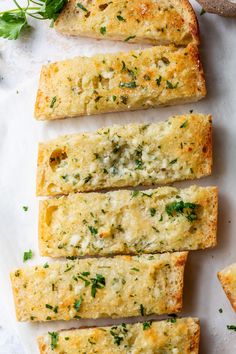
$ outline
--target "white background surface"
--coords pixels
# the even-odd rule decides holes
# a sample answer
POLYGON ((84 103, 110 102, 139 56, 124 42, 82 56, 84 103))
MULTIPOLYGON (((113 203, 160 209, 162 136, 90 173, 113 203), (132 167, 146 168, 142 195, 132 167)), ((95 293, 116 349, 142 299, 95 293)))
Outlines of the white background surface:
MULTIPOLYGON (((197 104, 128 113, 114 114, 50 122, 36 122, 33 118, 33 109, 40 67, 44 63, 83 54, 88 55, 98 52, 109 52, 121 49, 141 48, 137 45, 78 38, 65 38, 49 28, 49 22, 32 23, 35 29, 26 34, 17 41, 0 40, 0 161, 1 165, 0 180, 0 348, 0 354, 37 354, 36 335, 55 329, 77 327, 79 322, 42 324, 16 323, 9 279, 9 271, 22 265, 23 252, 31 248, 34 253, 33 260, 27 264, 45 263, 46 259, 40 259, 37 244, 37 215, 38 201, 35 196, 35 182, 37 151, 37 143, 62 134, 95 129, 99 127, 118 123, 159 121, 173 114, 187 113, 191 108, 198 112, 212 113, 214 118, 214 167, 212 177, 195 182, 200 185, 218 185, 220 190, 219 226, 218 231, 219 245, 213 250, 191 253, 187 264, 184 297, 184 315, 198 316, 201 320, 201 354, 236 354, 236 332, 230 332, 226 327, 227 323, 236 325, 236 318, 216 278, 217 271, 236 260, 236 224, 235 220, 236 208, 236 81, 236 19, 225 19, 209 14, 199 17, 202 39, 202 59, 206 74, 208 93, 207 98, 197 104), (29 211, 23 212, 22 205, 29 205, 29 211), (219 313, 218 308, 223 308, 223 314, 219 313)), ((0 9, 12 7, 12 0, 1 0, 0 9)), ((199 15, 201 7, 195 6, 199 15)))

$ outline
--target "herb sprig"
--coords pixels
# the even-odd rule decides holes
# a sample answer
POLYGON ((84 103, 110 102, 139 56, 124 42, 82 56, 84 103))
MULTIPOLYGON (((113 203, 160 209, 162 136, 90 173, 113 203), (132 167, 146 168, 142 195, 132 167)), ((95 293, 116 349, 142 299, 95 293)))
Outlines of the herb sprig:
POLYGON ((16 40, 23 31, 25 29, 30 27, 28 21, 28 16, 38 20, 44 20, 51 19, 53 24, 64 7, 67 4, 68 0, 26 0, 26 6, 22 7, 17 0, 12 0, 16 6, 16 8, 2 12, 0 12, 0 37, 2 37, 11 40, 16 40))

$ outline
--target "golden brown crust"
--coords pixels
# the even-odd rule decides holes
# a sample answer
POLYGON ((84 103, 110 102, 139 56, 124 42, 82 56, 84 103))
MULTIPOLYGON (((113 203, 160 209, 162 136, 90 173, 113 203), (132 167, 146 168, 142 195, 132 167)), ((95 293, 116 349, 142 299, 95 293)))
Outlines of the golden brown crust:
POLYGON ((81 0, 80 4, 83 5, 83 9, 79 8, 77 0, 70 0, 56 21, 55 26, 57 31, 67 35, 78 36, 78 35, 97 38, 117 40, 125 40, 129 37, 129 42, 143 42, 155 45, 172 44, 179 46, 186 45, 191 42, 199 44, 199 35, 197 19, 194 11, 188 0, 163 0, 158 2, 151 0, 133 0, 128 2, 125 0, 116 0, 112 2, 106 2, 103 0, 95 0, 92 2, 87 2, 81 0))
POLYGON ((50 195, 67 194, 78 191, 91 191, 112 188, 142 185, 147 186, 169 183, 180 180, 199 178, 210 174, 212 167, 212 144, 211 140, 212 120, 211 116, 193 114, 172 117, 168 121, 150 125, 140 124, 132 124, 125 126, 115 126, 101 129, 94 133, 75 134, 62 137, 39 145, 37 181, 37 195, 45 196, 50 195))
POLYGON ((113 254, 139 254, 141 248, 143 253, 153 253, 202 249, 215 246, 217 241, 216 236, 217 225, 218 191, 217 187, 204 187, 192 186, 183 190, 170 187, 164 187, 140 192, 134 197, 133 191, 122 190, 105 193, 77 193, 58 198, 53 198, 41 201, 39 205, 39 242, 40 254, 44 256, 55 257, 108 255, 113 254), (191 221, 188 217, 189 210, 169 216, 166 210, 166 206, 181 200, 185 203, 192 203, 197 206, 194 212, 196 219, 191 221), (96 235, 90 233, 89 225, 93 225, 96 217, 96 235), (85 219, 88 224, 83 224, 85 219))
POLYGON ((39 87, 35 105, 35 117, 39 120, 48 120, 102 113, 146 109, 151 107, 172 105, 182 103, 198 101, 207 95, 204 76, 197 45, 190 44, 185 48, 178 48, 171 46, 164 46, 148 48, 141 51, 124 52, 113 54, 101 54, 90 57, 80 57, 43 66, 40 77, 39 87))
POLYGON ((57 336, 56 347, 51 350, 51 338, 49 334, 38 337, 38 343, 41 354, 54 354, 66 352, 68 354, 80 354, 84 353, 89 354, 95 353, 110 354, 111 352, 115 354, 140 353, 146 352, 155 353, 160 353, 172 354, 176 353, 187 354, 198 354, 199 348, 199 335, 200 331, 199 320, 195 318, 182 318, 175 321, 158 321, 130 324, 124 324, 111 327, 101 327, 62 331, 55 333, 57 336))
POLYGON ((160 255, 122 256, 117 256, 113 258, 85 259, 61 262, 28 268, 18 269, 11 273, 11 278, 16 310, 17 321, 33 321, 68 320, 80 318, 98 318, 109 317, 113 318, 137 316, 145 312, 146 315, 153 314, 162 314, 179 312, 182 307, 182 299, 184 268, 188 252, 168 253, 160 255))
POLYGON ((217 274, 223 288, 235 312, 236 312, 236 263, 225 268, 217 274))

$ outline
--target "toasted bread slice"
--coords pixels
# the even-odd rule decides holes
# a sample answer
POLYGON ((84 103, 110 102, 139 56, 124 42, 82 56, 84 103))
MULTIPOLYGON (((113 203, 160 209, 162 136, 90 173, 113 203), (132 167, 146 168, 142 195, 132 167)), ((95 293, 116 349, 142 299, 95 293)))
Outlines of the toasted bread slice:
POLYGON ((161 255, 119 256, 112 258, 96 258, 54 263, 46 266, 39 266, 17 270, 11 273, 11 277, 16 309, 16 316, 19 321, 33 321, 66 320, 81 318, 126 317, 148 314, 162 314, 179 312, 182 307, 183 280, 185 263, 187 258, 187 252, 180 253, 166 253, 161 255))
POLYGON ((235 312, 236 312, 236 263, 235 263, 231 265, 218 272, 218 277, 225 292, 235 312))
POLYGON ((155 47, 140 50, 110 54, 99 54, 92 57, 79 57, 43 66, 41 74, 35 107, 35 117, 39 120, 47 120, 119 111, 126 111, 198 101, 206 95, 205 81, 202 67, 199 58, 198 47, 192 44, 184 48, 177 48, 173 46, 155 47))
POLYGON ((50 195, 67 194, 78 191, 83 192, 110 188, 143 185, 149 186, 157 184, 163 184, 181 180, 199 178, 210 174, 212 166, 212 121, 210 115, 193 114, 172 117, 167 121, 154 124, 132 124, 124 126, 115 126, 100 129, 94 133, 68 135, 39 145, 38 158, 37 195, 44 196, 50 195))
POLYGON ((90 1, 84 0, 70 0, 54 24, 57 31, 63 34, 75 36, 83 36, 106 39, 119 40, 133 42, 144 42, 156 45, 165 44, 186 45, 192 42, 199 44, 199 34, 197 18, 191 5, 188 0, 164 0, 160 1, 148 0, 115 0, 111 1, 97 0, 90 1))
POLYGON ((41 256, 57 257, 120 254, 127 254, 152 253, 202 249, 216 246, 218 191, 216 187, 203 187, 193 186, 186 189, 179 189, 171 187, 166 187, 145 191, 128 191, 122 190, 106 193, 73 194, 59 198, 54 198, 41 201, 39 210, 39 243, 41 256))
POLYGON ((155 322, 149 322, 130 324, 123 324, 110 327, 102 327, 70 330, 51 333, 38 337, 38 342, 40 354, 52 354, 60 353, 75 354, 82 353, 91 354, 95 353, 106 354, 114 353, 115 354, 138 353, 159 353, 172 354, 176 353, 187 354, 198 354, 199 350, 200 331, 199 320, 195 318, 184 318, 180 319, 155 322))

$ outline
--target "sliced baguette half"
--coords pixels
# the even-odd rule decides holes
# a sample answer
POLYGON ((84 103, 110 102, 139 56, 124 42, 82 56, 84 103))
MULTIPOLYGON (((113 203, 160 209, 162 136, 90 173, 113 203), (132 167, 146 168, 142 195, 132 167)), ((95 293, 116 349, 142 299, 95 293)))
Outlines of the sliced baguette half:
POLYGON ((184 269, 187 257, 187 252, 180 253, 167 253, 160 255, 118 256, 111 258, 97 258, 58 262, 49 265, 18 269, 11 273, 11 277, 16 309, 16 314, 18 321, 35 321, 67 320, 83 318, 98 318, 109 317, 114 318, 153 314, 164 314, 180 312, 182 305, 182 300, 184 276, 184 269))
POLYGON ((104 39, 119 40, 129 42, 149 43, 154 45, 173 44, 180 46, 189 44, 190 42, 199 43, 199 32, 197 19, 191 4, 186 0, 164 0, 160 1, 150 0, 115 0, 111 1, 97 0, 90 1, 84 0, 70 0, 54 24, 57 31, 63 34, 73 36, 84 36, 104 39))
POLYGON ((166 121, 154 124, 132 124, 124 126, 114 126, 100 129, 93 133, 76 134, 64 136, 51 141, 39 144, 38 157, 37 190, 37 195, 42 196, 64 194, 68 194, 72 192, 84 192, 112 188, 142 185, 149 186, 170 183, 175 181, 198 178, 209 175, 212 168, 212 120, 210 115, 192 114, 190 115, 175 116, 166 121))
POLYGON ((112 254, 128 254, 151 253, 203 249, 216 246, 216 241, 218 198, 218 191, 216 187, 203 187, 193 186, 185 189, 179 189, 171 187, 162 187, 157 189, 141 191, 132 191, 122 190, 105 193, 81 193, 40 201, 39 216, 39 243, 41 256, 55 257, 107 255, 112 254))
POLYGON ((171 354, 175 353, 188 354, 198 354, 199 350, 200 330, 199 320, 195 318, 183 318, 174 320, 148 322, 131 324, 123 324, 110 327, 103 327, 80 329, 70 330, 55 332, 51 332, 42 336, 38 337, 38 342, 40 354, 47 354, 62 353, 73 354, 84 353, 88 354, 97 353, 108 354, 112 353, 116 354, 137 353, 160 353, 171 354))
POLYGON ((114 54, 99 54, 92 57, 79 57, 46 65, 42 68, 35 106, 35 117, 39 120, 47 120, 120 111, 126 111, 178 104, 198 101, 206 95, 205 81, 202 67, 200 62, 198 49, 196 45, 191 44, 186 47, 162 46, 127 52, 121 52, 114 54))

